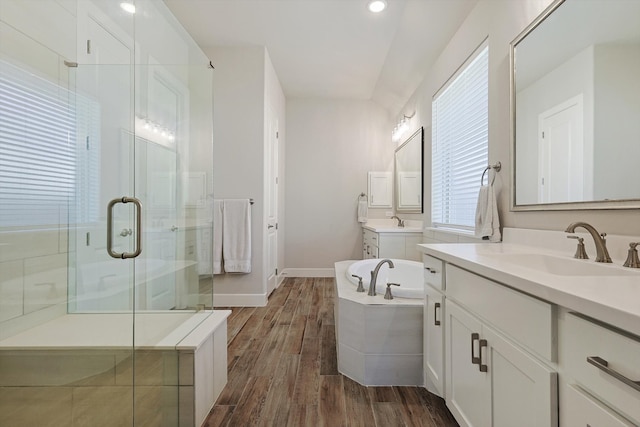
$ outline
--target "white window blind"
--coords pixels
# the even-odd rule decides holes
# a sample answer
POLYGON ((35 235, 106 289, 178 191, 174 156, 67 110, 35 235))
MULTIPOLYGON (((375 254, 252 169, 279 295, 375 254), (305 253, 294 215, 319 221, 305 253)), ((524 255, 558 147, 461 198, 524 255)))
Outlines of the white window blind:
POLYGON ((482 172, 488 163, 488 46, 483 45, 472 56, 448 85, 436 94, 432 102, 432 226, 473 230, 475 224, 475 213, 482 172))
POLYGON ((76 141, 76 127, 78 123, 78 110, 82 111, 82 122, 86 122, 95 112, 95 105, 74 93, 5 61, 0 61, 0 227, 25 227, 58 225, 95 218, 96 211, 80 209, 80 215, 69 218, 69 212, 77 212, 76 194, 79 189, 86 189, 85 193, 91 193, 87 200, 97 197, 96 173, 99 174, 98 159, 86 154, 76 141))

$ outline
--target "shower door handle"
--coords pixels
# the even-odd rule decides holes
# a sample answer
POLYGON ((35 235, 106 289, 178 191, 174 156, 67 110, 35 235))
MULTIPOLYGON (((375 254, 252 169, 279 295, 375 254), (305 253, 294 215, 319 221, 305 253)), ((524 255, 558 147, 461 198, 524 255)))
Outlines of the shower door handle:
POLYGON ((139 199, 128 197, 123 197, 121 198, 114 199, 109 202, 107 208, 107 252, 111 257, 121 259, 135 258, 142 252, 141 243, 141 216, 142 206, 139 199), (135 252, 124 252, 120 253, 113 251, 113 207, 119 203, 133 203, 136 208, 136 221, 135 230, 136 234, 135 243, 135 252))

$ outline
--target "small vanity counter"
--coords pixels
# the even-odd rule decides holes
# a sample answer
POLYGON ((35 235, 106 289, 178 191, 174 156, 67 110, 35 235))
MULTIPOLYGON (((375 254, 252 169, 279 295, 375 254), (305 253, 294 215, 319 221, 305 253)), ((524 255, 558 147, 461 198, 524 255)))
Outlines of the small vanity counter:
POLYGON ((404 220, 404 227, 398 227, 398 222, 394 219, 372 219, 362 225, 363 237, 363 259, 378 258, 389 258, 404 259, 420 261, 420 252, 416 249, 416 245, 422 243, 422 221, 404 220))
POLYGON ((616 258, 612 264, 596 263, 592 260, 576 260, 572 255, 574 248, 562 252, 546 250, 538 247, 509 243, 499 244, 419 244, 419 248, 426 254, 544 300, 581 313, 640 336, 640 269, 632 269, 621 266, 622 261, 616 258))

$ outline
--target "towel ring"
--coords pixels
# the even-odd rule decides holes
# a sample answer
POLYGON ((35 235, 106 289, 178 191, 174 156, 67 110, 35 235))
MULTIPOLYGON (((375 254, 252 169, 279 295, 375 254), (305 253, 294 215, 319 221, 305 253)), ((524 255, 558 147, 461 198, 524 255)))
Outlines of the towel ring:
MULTIPOLYGON (((484 185, 484 178, 486 173, 492 169, 496 170, 495 171, 492 179, 490 185, 493 185, 495 181, 495 173, 500 172, 501 168, 501 162, 498 161, 496 164, 487 166, 484 170, 481 177, 481 186, 484 185)), ((487 180, 488 184, 490 183, 487 180)))

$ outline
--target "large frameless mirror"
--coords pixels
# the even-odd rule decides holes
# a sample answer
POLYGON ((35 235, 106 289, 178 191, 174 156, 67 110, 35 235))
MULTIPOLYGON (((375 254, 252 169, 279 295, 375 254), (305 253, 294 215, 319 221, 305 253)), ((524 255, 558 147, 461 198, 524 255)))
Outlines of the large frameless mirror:
POLYGON ((511 103, 512 125, 512 210, 604 209, 640 207, 640 187, 637 183, 637 160, 640 156, 640 2, 624 0, 557 0, 511 43, 511 103))

